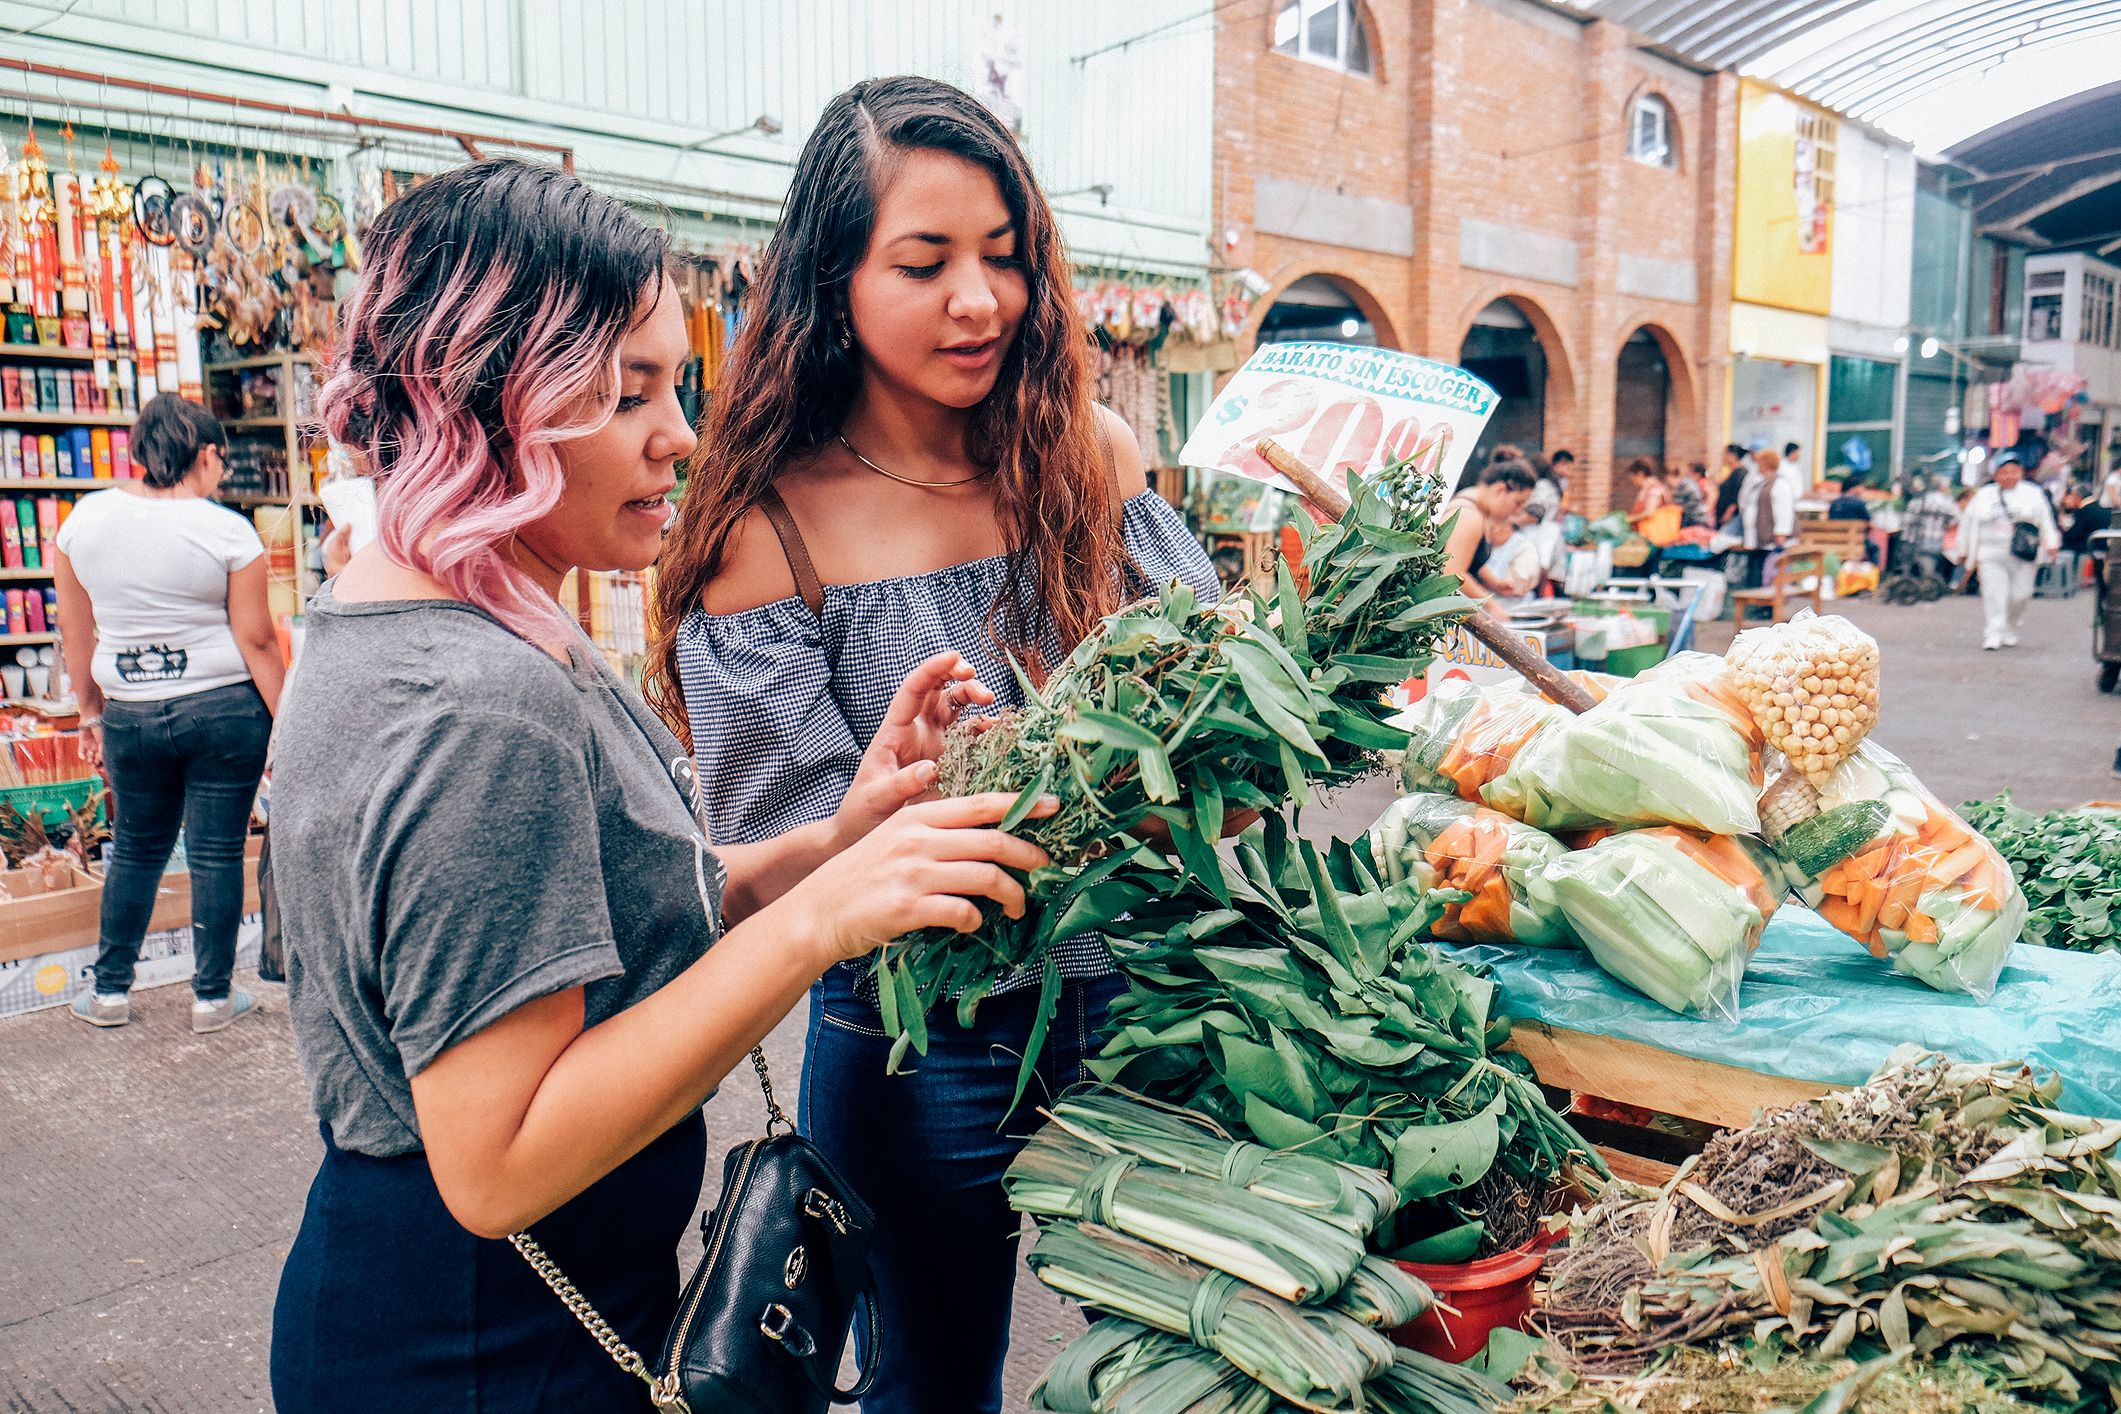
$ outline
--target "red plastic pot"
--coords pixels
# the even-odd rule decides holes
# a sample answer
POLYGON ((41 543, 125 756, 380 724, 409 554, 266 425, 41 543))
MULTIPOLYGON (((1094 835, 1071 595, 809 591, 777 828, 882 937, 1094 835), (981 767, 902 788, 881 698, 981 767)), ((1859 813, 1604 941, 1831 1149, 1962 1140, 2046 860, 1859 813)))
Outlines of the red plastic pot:
POLYGON ((1483 1349, 1492 1331, 1499 1328, 1521 1329, 1531 1309, 1533 1280, 1542 1265, 1548 1241, 1538 1239, 1509 1251, 1466 1263, 1430 1264, 1401 1261, 1395 1264, 1433 1289, 1439 1305, 1413 1322, 1389 1332, 1394 1342, 1441 1360, 1456 1363, 1470 1359, 1483 1349))

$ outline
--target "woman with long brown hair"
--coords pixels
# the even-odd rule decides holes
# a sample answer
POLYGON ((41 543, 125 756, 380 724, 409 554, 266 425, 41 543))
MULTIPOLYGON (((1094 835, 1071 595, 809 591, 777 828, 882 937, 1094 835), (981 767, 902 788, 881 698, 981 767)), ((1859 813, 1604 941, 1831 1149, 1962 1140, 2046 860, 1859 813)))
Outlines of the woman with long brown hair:
MULTIPOLYGON (((1021 700, 1014 663, 1036 680, 1128 595, 1177 576, 1212 594, 1214 571, 1174 510, 1147 491, 1142 457, 1122 422, 1092 402, 1093 365, 1053 215, 1013 137, 970 96, 936 81, 899 77, 859 83, 828 105, 807 144, 711 413, 689 490, 660 562, 648 693, 694 749, 718 841, 747 842, 832 816, 904 670, 941 650, 958 650, 980 671, 959 699, 974 710, 1021 700)), ((1017 1256, 999 1179, 1031 1120, 1006 1118, 1018 1058, 1029 1043, 1036 974, 999 986, 967 1029, 943 1017, 911 1074, 886 1077, 887 1042, 866 968, 837 968, 813 990, 800 1123, 880 1215, 879 1273, 887 1336, 868 1414, 998 1411, 1017 1256)), ((1089 938, 1062 945, 1060 968, 1067 981, 1039 1067, 1053 1090, 1078 1078, 1116 983, 1102 945, 1089 938)))

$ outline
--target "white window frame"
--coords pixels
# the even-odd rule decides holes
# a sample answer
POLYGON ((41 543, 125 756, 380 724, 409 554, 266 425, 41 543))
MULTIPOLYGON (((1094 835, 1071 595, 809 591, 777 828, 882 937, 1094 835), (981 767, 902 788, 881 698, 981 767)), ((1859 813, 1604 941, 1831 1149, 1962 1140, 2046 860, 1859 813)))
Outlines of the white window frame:
POLYGON ((1669 103, 1659 94, 1643 94, 1631 102, 1628 115, 1627 154, 1632 161, 1666 170, 1678 170, 1679 158, 1675 116, 1669 103), (1644 118, 1653 118, 1662 146, 1642 141, 1644 118))
POLYGON ((1375 36, 1364 22, 1356 0, 1284 0, 1275 15, 1272 51, 1360 77, 1374 77, 1376 72, 1375 36), (1334 50, 1328 54, 1311 48, 1311 27, 1315 16, 1330 8, 1337 14, 1334 50), (1348 60, 1357 32, 1364 38, 1365 67, 1354 68, 1348 60))

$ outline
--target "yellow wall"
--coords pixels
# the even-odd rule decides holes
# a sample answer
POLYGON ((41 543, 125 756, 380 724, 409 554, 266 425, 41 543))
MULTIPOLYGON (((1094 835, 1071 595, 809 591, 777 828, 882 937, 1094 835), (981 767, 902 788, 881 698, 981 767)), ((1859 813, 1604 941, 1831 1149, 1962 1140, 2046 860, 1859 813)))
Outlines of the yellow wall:
MULTIPOLYGON (((1826 112, 1748 78, 1741 83, 1732 296, 1736 300, 1822 315, 1830 313, 1832 262, 1831 193, 1822 223, 1802 231, 1796 169, 1800 117, 1826 112), (1807 238, 1817 248, 1806 251, 1807 238)), ((1829 134, 1836 132, 1836 120, 1826 114, 1829 134)))

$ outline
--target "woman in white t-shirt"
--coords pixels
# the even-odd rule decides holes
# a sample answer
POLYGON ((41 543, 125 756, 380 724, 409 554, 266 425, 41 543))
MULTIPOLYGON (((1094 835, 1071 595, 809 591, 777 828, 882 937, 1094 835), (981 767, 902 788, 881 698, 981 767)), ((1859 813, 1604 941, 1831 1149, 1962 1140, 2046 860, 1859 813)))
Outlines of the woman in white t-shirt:
POLYGON ((82 498, 60 530, 54 559, 62 645, 81 705, 84 753, 107 770, 114 803, 94 986, 74 1002, 75 1015, 95 1026, 119 1026, 129 1019, 128 991, 164 869, 182 827, 191 879, 195 960, 192 1030, 217 1031, 252 1009, 255 1000, 230 984, 243 895, 244 840, 285 672, 267 597, 267 565, 260 535, 245 518, 211 500, 223 477, 224 430, 204 407, 166 394, 144 407, 132 432, 132 455, 143 480, 82 498))

